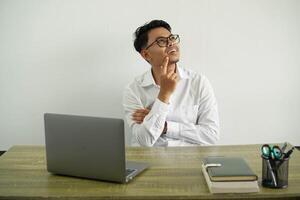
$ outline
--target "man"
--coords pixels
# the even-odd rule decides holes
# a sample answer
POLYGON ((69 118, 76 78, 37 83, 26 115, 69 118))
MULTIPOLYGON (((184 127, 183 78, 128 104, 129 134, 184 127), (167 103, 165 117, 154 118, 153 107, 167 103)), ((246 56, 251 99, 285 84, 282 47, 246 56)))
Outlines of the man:
POLYGON ((197 74, 189 70, 179 67, 177 63, 180 57, 179 44, 179 35, 172 34, 170 25, 166 22, 161 20, 154 20, 136 29, 135 36, 134 47, 147 62, 151 65, 151 69, 142 75, 138 77, 126 87, 123 97, 123 103, 126 119, 132 132, 132 141, 133 145, 148 146, 184 146, 214 144, 219 138, 219 121, 217 103, 211 86, 208 80, 203 76, 197 74))

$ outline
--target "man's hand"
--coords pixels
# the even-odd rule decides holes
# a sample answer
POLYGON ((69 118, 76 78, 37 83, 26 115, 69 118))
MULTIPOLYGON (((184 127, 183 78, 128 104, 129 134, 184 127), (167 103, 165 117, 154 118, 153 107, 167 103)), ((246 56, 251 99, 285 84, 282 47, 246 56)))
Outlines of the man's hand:
POLYGON ((160 78, 160 91, 158 97, 161 101, 165 103, 169 103, 169 99, 171 95, 174 91, 176 87, 177 81, 177 74, 173 71, 167 72, 167 68, 169 60, 169 57, 165 57, 163 64, 161 67, 161 73, 162 71, 160 78))
POLYGON ((141 124, 143 121, 145 117, 150 111, 150 110, 146 108, 144 109, 139 109, 134 112, 132 116, 132 120, 139 124, 141 124))

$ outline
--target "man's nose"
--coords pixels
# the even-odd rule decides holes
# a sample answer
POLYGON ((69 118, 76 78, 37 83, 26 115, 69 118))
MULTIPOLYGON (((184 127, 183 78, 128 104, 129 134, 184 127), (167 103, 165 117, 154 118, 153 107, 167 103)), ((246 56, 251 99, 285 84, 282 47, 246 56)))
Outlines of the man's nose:
POLYGON ((170 47, 174 45, 174 41, 173 43, 169 38, 168 40, 167 47, 170 47))

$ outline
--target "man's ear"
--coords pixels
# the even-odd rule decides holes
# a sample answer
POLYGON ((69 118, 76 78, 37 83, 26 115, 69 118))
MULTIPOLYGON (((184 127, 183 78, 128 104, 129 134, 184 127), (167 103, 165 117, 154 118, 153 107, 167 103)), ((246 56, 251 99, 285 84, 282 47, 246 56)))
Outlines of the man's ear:
POLYGON ((140 53, 143 58, 149 63, 150 58, 151 59, 147 50, 143 49, 142 49, 140 53))

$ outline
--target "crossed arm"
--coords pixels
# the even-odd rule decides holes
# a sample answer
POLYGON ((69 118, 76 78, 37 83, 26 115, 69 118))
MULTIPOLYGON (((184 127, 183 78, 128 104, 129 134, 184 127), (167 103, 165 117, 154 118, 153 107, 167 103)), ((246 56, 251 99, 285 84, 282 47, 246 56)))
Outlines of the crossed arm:
POLYGON ((145 146, 153 146, 159 139, 162 134, 166 134, 167 137, 183 140, 192 144, 213 144, 219 139, 219 121, 216 101, 211 87, 208 81, 204 81, 201 93, 202 95, 199 106, 197 123, 183 123, 172 121, 166 121, 169 110, 169 99, 176 88, 178 80, 176 71, 167 72, 167 68, 169 59, 166 57, 158 72, 160 91, 151 109, 144 108, 139 98, 129 87, 125 90, 123 102, 126 117, 133 136, 140 145, 145 146))
POLYGON ((167 116, 169 112, 168 104, 164 103, 157 98, 154 103, 151 109, 143 107, 141 101, 133 92, 130 88, 126 88, 124 95, 124 101, 123 103, 125 111, 125 115, 133 136, 139 145, 144 146, 153 146, 162 134, 166 134, 167 137, 183 140, 189 143, 202 145, 205 144, 214 144, 219 138, 219 121, 216 101, 211 90, 203 90, 203 96, 198 109, 198 116, 197 123, 186 123, 171 121, 167 121, 167 116))

